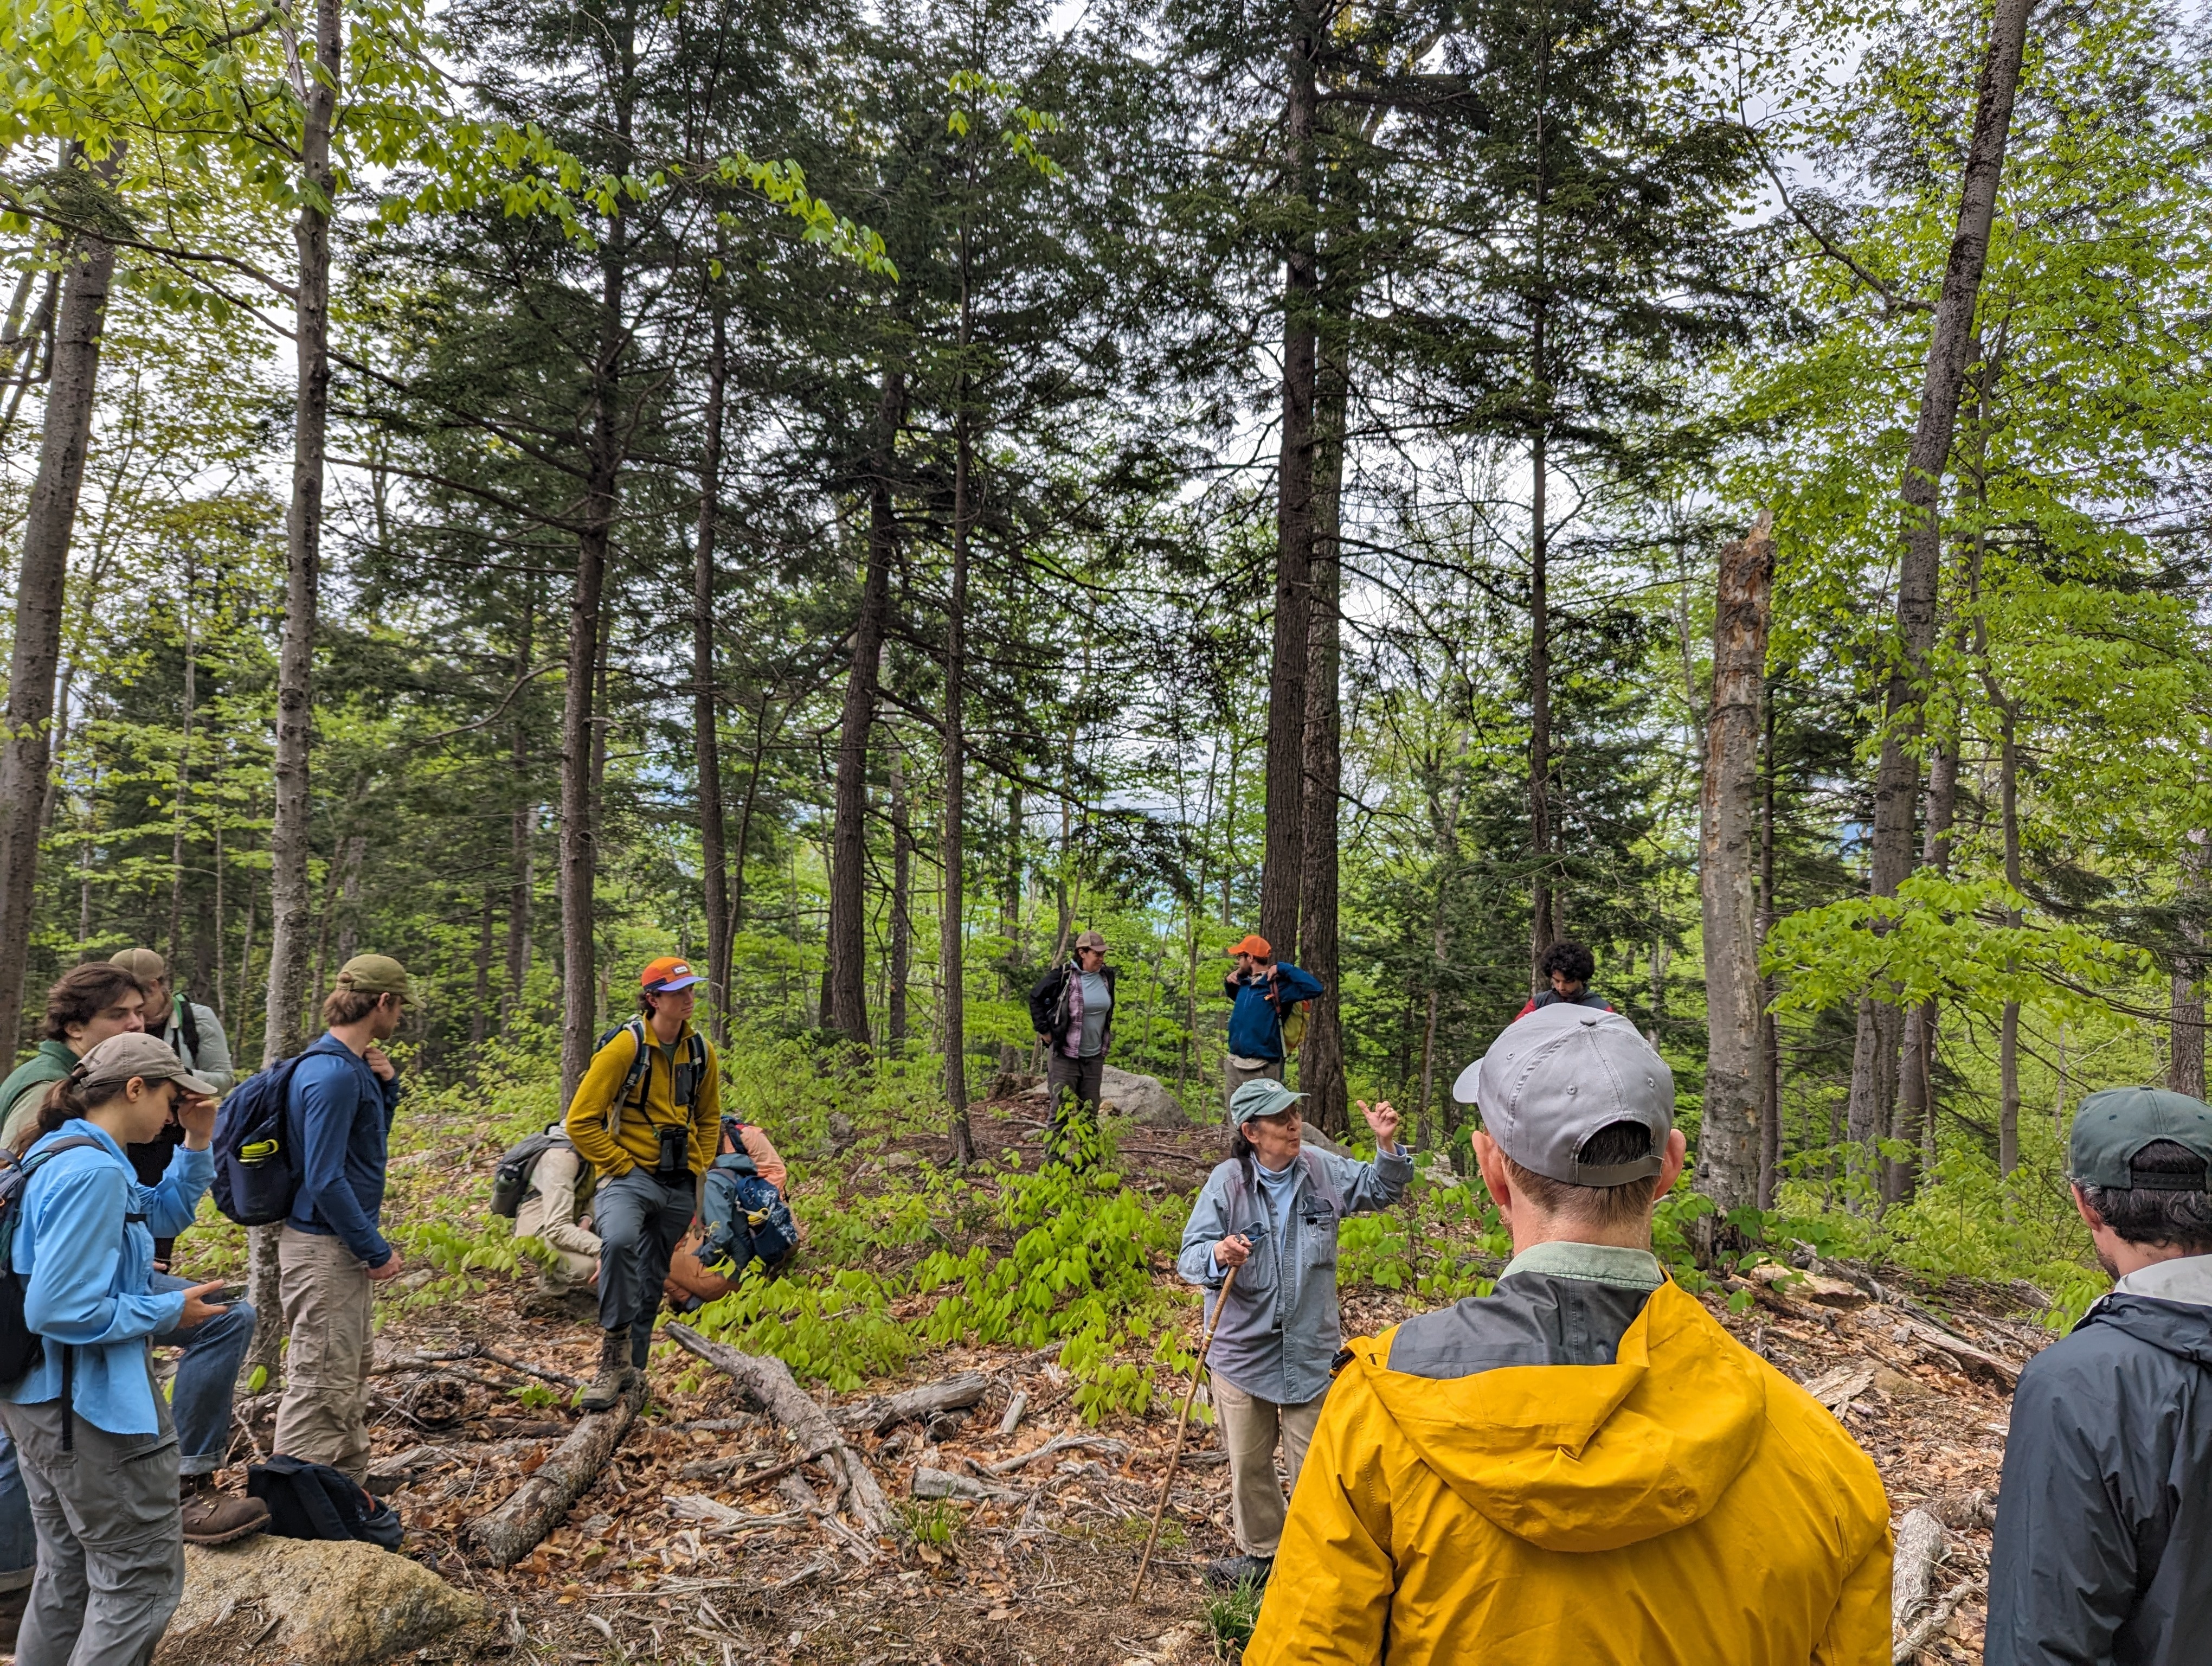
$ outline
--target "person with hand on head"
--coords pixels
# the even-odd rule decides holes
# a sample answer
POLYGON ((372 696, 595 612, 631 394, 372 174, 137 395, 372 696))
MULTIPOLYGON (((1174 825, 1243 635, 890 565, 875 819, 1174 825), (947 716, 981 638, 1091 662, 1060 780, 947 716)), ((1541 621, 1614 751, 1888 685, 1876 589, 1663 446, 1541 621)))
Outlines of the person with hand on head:
POLYGON ((1094 1134, 1106 1060, 1110 1045, 1118 970, 1106 963, 1106 940, 1101 933, 1088 929, 1076 937, 1069 962, 1049 970, 1030 991, 1029 1006, 1034 1029, 1046 1050, 1048 1089, 1051 1108, 1044 1148, 1048 1158, 1060 1155, 1066 1130, 1079 1125, 1094 1134))
MULTIPOLYGON (((146 1032, 172 1049, 185 1069, 212 1084, 217 1099, 237 1080, 227 1041, 214 1010, 191 1001, 180 992, 172 993, 168 966, 163 957, 151 948, 136 947, 118 951, 107 963, 132 974, 143 989, 143 1023, 146 1032)), ((155 1140, 131 1146, 127 1153, 141 1184, 158 1183, 183 1133, 174 1121, 155 1140)), ((156 1268, 166 1274, 173 1261, 174 1238, 156 1238, 156 1268)))
POLYGON ((580 1402, 586 1410, 607 1410, 635 1385, 648 1359, 653 1328, 675 1250, 686 1234, 698 1205, 698 1182, 717 1150, 720 1129, 720 1085, 716 1050, 691 1025, 698 977, 684 959, 665 956, 649 963, 640 973, 640 1012, 602 1040, 576 1089, 563 1123, 573 1146, 598 1177, 592 1199, 593 1225, 602 1245, 598 1311, 603 1346, 599 1369, 580 1402))
POLYGON ((2071 1666, 2077 1662, 2179 1666, 2207 1657, 2206 1622, 2212 1620, 2212 1105, 2172 1091, 2132 1086, 2091 1093, 2077 1106, 2068 1144, 2072 1199, 2101 1267, 2116 1282, 2069 1333, 2027 1362, 2012 1398, 1990 1558, 1984 1659, 1990 1666, 2071 1666))
MULTIPOLYGON (((25 1323, 44 1343, 40 1360, 0 1398, 0 1414, 16 1451, 39 1540, 38 1571, 15 1646, 21 1666, 147 1662, 182 1595, 184 1526, 176 1426, 152 1374, 149 1341, 211 1323, 224 1313, 213 1283, 161 1290, 152 1282, 152 1237, 186 1223, 212 1181, 213 1084, 185 1072, 167 1047, 136 1032, 112 1037, 90 1050, 45 1098, 12 1246, 13 1267, 22 1278, 25 1323), (123 1149, 156 1133, 174 1116, 185 1134, 159 1186, 139 1185, 123 1149)), ((239 1500, 243 1532, 266 1523, 265 1507, 239 1500)))
POLYGON ((131 971, 112 964, 94 963, 70 969, 48 989, 40 1043, 34 1052, 0 1084, 0 1148, 21 1154, 38 1135, 36 1126, 47 1086, 65 1077, 91 1049, 111 1036, 143 1029, 144 988, 131 971))
POLYGON ((1252 933, 1229 950, 1233 966, 1224 980, 1224 994, 1232 1003, 1227 1036, 1226 1093, 1231 1099, 1245 1083, 1263 1078, 1281 1083, 1287 1054, 1284 1022, 1298 1003, 1321 997, 1326 991, 1320 981, 1298 968, 1277 960, 1268 939, 1252 933))
POLYGON ((1231 1101, 1231 1155, 1209 1173, 1185 1228, 1176 1266, 1182 1279, 1206 1290, 1208 1322, 1215 1325, 1208 1365, 1211 1396, 1231 1464, 1232 1515, 1239 1555, 1212 1564, 1206 1578, 1218 1585, 1265 1582, 1273 1566, 1284 1521, 1284 1493, 1275 1478, 1274 1453, 1279 1441, 1293 1495, 1340 1341, 1336 1278, 1338 1231, 1345 1217, 1386 1207, 1401 1194, 1414 1173, 1411 1154, 1396 1141, 1399 1116, 1388 1104, 1359 1107, 1378 1142, 1372 1163, 1304 1147, 1300 1095, 1268 1079, 1242 1085, 1231 1101))
POLYGON ((1455 1662, 1477 1638, 1522 1666, 1886 1666, 1891 1657, 1889 1510, 1875 1467, 1824 1406, 1728 1334, 1698 1302, 1669 1281, 1650 1248, 1652 1213, 1686 1161, 1669 1067, 1620 1016, 1559 1004, 1514 1022, 1454 1087, 1480 1110, 1474 1153, 1516 1250, 1493 1290, 1350 1344, 1316 1431, 1279 1554, 1303 1576, 1271 1584, 1244 1659, 1252 1666, 1455 1662))
POLYGON ((359 1481, 366 1476, 370 1449, 366 1421, 374 1285, 400 1276, 404 1257, 380 1231, 390 1133, 401 1091, 398 1071, 381 1045, 397 1033, 413 991, 404 966, 388 956, 363 953, 343 964, 322 1008, 327 1031, 305 1051, 289 1082, 284 1126, 299 1164, 298 1189, 279 1239, 280 1286, 288 1337, 286 1381, 272 1436, 276 1451, 333 1467, 359 1481))

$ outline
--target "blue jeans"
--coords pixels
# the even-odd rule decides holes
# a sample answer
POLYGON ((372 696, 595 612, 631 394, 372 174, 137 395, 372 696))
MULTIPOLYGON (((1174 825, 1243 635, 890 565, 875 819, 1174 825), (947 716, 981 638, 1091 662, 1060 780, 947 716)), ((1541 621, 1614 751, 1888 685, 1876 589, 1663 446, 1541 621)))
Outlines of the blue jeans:
MULTIPOLYGON (((189 1330, 157 1333, 151 1340, 155 1345, 183 1347, 171 1391, 171 1408, 179 1438, 179 1473, 186 1477, 212 1474, 222 1467, 228 1450, 234 1386, 256 1329, 257 1316, 252 1304, 240 1300, 189 1330)), ((159 1293, 191 1288, 191 1280, 156 1272, 149 1277, 149 1287, 159 1293)))

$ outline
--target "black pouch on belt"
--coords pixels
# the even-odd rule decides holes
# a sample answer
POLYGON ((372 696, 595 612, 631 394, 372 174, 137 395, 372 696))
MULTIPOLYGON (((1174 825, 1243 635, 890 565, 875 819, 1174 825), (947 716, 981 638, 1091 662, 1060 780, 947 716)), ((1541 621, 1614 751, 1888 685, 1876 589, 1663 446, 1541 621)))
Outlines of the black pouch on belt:
POLYGON ((665 1183, 672 1183, 684 1177, 689 1171, 689 1129, 686 1125, 658 1127, 659 1151, 657 1177, 665 1183))

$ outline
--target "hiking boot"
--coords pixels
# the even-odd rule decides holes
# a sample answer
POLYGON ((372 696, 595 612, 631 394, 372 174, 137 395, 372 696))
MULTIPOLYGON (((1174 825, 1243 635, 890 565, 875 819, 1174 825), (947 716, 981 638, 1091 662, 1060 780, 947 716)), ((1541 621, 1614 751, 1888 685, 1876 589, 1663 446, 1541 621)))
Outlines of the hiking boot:
POLYGON ((1224 1590, 1244 1584, 1257 1589, 1264 1586, 1271 1575, 1274 1558, 1248 1555, 1239 1555, 1214 1560, 1207 1565, 1205 1578, 1208 1585, 1224 1590))
POLYGON ((182 1535, 187 1542, 205 1546, 228 1544, 267 1529, 271 1517, 266 1505, 260 1499, 232 1497, 217 1491, 210 1476, 185 1476, 180 1481, 182 1535))
POLYGON ((602 1353, 597 1373, 581 1398, 580 1407, 588 1413, 609 1410, 620 1400, 631 1384, 630 1349, 630 1327, 622 1326, 604 1331, 602 1353))
POLYGON ((12 1653, 15 1647, 19 1628, 26 1613, 32 1590, 32 1585, 26 1584, 0 1595, 0 1653, 12 1653))

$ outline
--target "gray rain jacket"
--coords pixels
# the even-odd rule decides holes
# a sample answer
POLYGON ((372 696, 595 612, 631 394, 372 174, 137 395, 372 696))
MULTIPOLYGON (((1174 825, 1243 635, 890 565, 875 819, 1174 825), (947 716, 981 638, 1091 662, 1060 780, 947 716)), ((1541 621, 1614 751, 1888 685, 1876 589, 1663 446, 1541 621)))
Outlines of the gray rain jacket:
POLYGON ((1403 1152, 1381 1153, 1368 1164, 1309 1148, 1301 1151, 1281 1235, 1275 1233, 1273 1212, 1256 1177, 1248 1183, 1242 1162, 1232 1158, 1214 1167, 1200 1192, 1183 1235, 1177 1268, 1183 1279, 1208 1291, 1205 1309, 1210 1320, 1226 1274, 1211 1255, 1215 1242, 1240 1232, 1252 1239, 1252 1255, 1237 1270, 1208 1359, 1211 1370, 1248 1395, 1279 1405, 1303 1405, 1325 1393, 1341 1340, 1336 1283, 1338 1230, 1343 1217, 1385 1207, 1398 1197, 1413 1176, 1413 1157, 1403 1152))
POLYGON ((2179 1666, 2207 1660, 2212 1613, 2212 1257, 2193 1257, 2148 1269, 2129 1280, 2161 1290, 2160 1298, 2122 1289, 2098 1302, 2074 1330, 2027 1365, 2014 1395, 1992 1550, 1985 1658, 1988 1666, 2179 1666))

